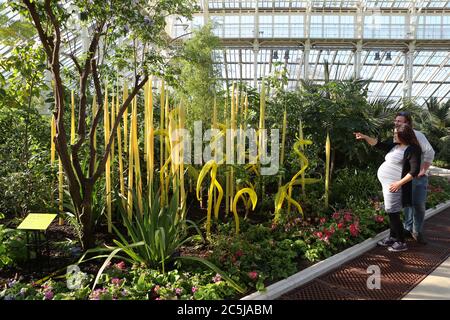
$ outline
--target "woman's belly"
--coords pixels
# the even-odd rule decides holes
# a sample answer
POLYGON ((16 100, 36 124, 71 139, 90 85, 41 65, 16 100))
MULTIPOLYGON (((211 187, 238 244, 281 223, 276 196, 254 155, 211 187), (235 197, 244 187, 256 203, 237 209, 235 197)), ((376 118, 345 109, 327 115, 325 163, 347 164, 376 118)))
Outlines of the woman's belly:
POLYGON ((393 182, 401 180, 402 165, 394 163, 385 161, 381 165, 378 170, 377 175, 377 176, 379 180, 382 185, 390 184, 393 182))

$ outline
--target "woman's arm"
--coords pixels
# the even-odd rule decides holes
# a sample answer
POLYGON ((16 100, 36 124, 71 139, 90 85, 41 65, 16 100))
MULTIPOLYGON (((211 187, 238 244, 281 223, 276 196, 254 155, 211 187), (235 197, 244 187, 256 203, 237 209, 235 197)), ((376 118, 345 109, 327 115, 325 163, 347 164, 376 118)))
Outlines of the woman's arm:
POLYGON ((370 137, 359 132, 354 132, 354 134, 357 140, 364 140, 369 144, 385 152, 389 152, 395 145, 395 143, 389 141, 382 142, 375 138, 370 137))
POLYGON ((369 144, 372 146, 374 146, 378 143, 378 139, 377 138, 373 138, 363 134, 359 132, 354 132, 355 138, 358 140, 364 140, 369 144))
POLYGON ((413 176, 409 173, 406 175, 400 180, 392 183, 389 188, 389 191, 392 192, 397 192, 402 186, 403 185, 413 180, 413 176))
POLYGON ((419 174, 420 170, 421 160, 421 153, 419 149, 412 146, 410 146, 405 152, 405 161, 408 161, 410 165, 410 170, 402 179, 391 184, 389 188, 390 192, 397 192, 401 187, 403 185, 411 181, 415 177, 419 174), (406 153, 409 153, 408 156, 406 153))

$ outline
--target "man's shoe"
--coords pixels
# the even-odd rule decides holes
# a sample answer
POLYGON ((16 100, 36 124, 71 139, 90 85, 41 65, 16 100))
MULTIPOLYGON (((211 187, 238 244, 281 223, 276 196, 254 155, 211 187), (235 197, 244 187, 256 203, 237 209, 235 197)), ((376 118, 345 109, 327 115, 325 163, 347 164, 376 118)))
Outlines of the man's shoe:
POLYGON ((424 237, 422 232, 421 234, 420 232, 418 233, 412 233, 412 236, 415 241, 420 244, 424 244, 423 245, 427 244, 427 242, 424 237))
POLYGON ((392 237, 388 237, 384 239, 377 242, 377 245, 384 247, 388 247, 393 245, 396 241, 396 239, 392 237))
POLYGON ((391 252, 397 252, 406 251, 407 249, 406 243, 402 242, 395 242, 395 243, 387 249, 391 252))
POLYGON ((408 239, 412 239, 413 237, 412 233, 410 233, 412 232, 406 229, 403 229, 403 233, 405 238, 408 239))

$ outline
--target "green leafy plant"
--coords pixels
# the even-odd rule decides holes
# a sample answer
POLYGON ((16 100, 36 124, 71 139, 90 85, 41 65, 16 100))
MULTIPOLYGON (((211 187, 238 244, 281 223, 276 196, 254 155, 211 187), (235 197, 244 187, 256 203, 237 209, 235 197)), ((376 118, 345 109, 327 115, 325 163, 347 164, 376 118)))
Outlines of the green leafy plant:
POLYGON ((184 207, 180 207, 178 193, 175 191, 167 205, 161 206, 159 201, 160 193, 154 191, 151 195, 152 199, 151 206, 147 200, 143 198, 142 205, 142 211, 139 211, 136 194, 132 197, 134 202, 132 219, 128 218, 127 211, 124 207, 120 209, 128 235, 125 235, 115 227, 113 227, 120 240, 113 240, 117 247, 98 248, 87 250, 84 255, 80 258, 79 263, 83 262, 88 254, 103 252, 110 252, 108 255, 102 254, 89 259, 106 258, 98 273, 94 282, 93 289, 96 286, 103 272, 113 258, 120 258, 131 263, 135 263, 162 270, 163 274, 166 272, 166 265, 176 259, 181 260, 188 260, 201 263, 210 269, 220 274, 233 288, 239 292, 244 292, 245 290, 231 279, 222 271, 209 261, 197 257, 185 256, 180 256, 179 251, 180 247, 187 242, 195 238, 199 238, 204 241, 202 234, 194 222, 182 219, 184 207), (189 235, 189 231, 195 229, 195 234, 189 235), (119 255, 120 251, 126 255, 119 255))
POLYGON ((115 227, 113 227, 120 240, 114 240, 114 243, 126 253, 132 260, 146 265, 150 267, 161 268, 164 273, 166 263, 173 258, 177 250, 186 242, 192 239, 194 236, 187 236, 189 228, 195 228, 200 236, 201 234, 196 225, 191 220, 182 220, 181 215, 183 208, 179 208, 179 197, 177 192, 176 192, 167 206, 160 206, 159 193, 153 193, 152 206, 145 199, 142 204, 143 211, 139 213, 139 208, 136 195, 134 195, 134 211, 132 220, 129 218, 126 211, 122 209, 121 212, 124 222, 126 228, 131 241, 128 241, 124 235, 115 227))
MULTIPOLYGON (((5 227, 3 224, 0 224, 0 269, 9 266, 13 265, 17 262, 25 259, 26 255, 26 251, 24 235, 22 231, 5 227)), ((0 213, 0 219, 4 219, 4 215, 0 213)))

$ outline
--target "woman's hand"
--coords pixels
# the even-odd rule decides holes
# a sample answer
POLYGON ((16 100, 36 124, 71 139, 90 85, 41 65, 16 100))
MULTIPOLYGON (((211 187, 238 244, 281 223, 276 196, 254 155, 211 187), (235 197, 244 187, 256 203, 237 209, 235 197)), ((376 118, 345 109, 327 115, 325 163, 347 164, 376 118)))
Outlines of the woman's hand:
POLYGON ((363 134, 359 132, 355 132, 352 134, 354 134, 356 139, 358 140, 362 140, 363 139, 367 141, 368 136, 363 134))
POLYGON ((378 141, 376 138, 373 138, 363 134, 359 132, 354 132, 355 138, 358 140, 364 140, 372 146, 376 145, 378 141))
POLYGON ((389 191, 393 193, 398 192, 400 189, 402 185, 400 181, 395 181, 397 182, 393 182, 389 187, 389 191))

